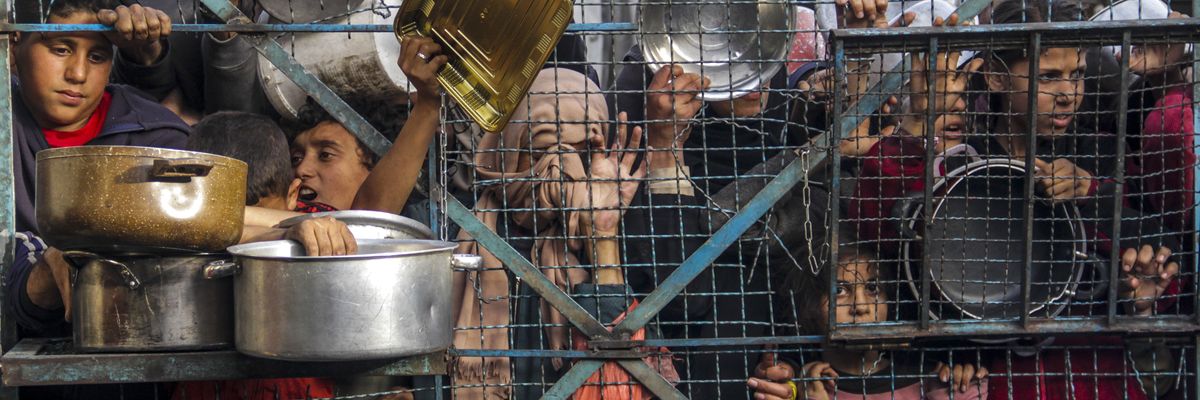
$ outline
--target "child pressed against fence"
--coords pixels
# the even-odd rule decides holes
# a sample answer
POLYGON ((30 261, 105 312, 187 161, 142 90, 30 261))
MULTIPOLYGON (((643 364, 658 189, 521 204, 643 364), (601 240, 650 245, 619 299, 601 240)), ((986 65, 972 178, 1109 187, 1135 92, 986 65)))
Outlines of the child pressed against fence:
MULTIPOLYGON (((855 350, 824 346, 817 360, 806 359, 803 352, 783 352, 780 357, 767 353, 747 383, 755 398, 763 400, 781 400, 801 398, 816 400, 839 399, 947 399, 952 396, 957 399, 979 399, 987 397, 987 370, 970 364, 958 363, 952 367, 944 363, 922 362, 927 357, 892 354, 877 350, 855 350)), ((888 321, 894 302, 890 302, 884 284, 891 275, 887 264, 878 262, 879 257, 866 247, 840 244, 837 262, 819 265, 817 274, 799 268, 791 271, 781 291, 795 308, 797 326, 806 334, 825 334, 829 332, 829 300, 836 300, 836 324, 868 324, 888 321), (830 294, 828 282, 832 273, 837 273, 837 291, 830 294)), ((853 243, 853 239, 845 237, 846 243, 853 243)), ((841 232, 854 232, 846 227, 841 232)))

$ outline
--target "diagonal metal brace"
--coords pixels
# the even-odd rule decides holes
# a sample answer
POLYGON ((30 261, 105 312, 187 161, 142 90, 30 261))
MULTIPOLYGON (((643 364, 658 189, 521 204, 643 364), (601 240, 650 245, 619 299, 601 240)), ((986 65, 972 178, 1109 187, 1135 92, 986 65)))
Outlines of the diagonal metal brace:
POLYGON ((446 196, 445 209, 448 217, 472 236, 474 240, 498 258, 515 275, 526 282, 530 287, 562 314, 577 328, 591 338, 611 338, 615 336, 581 306, 566 294, 527 259, 475 217, 473 213, 453 196, 446 196))
POLYGON ((808 165, 804 162, 805 156, 791 162, 706 242, 665 279, 658 287, 634 308, 616 328, 616 332, 631 333, 643 327, 674 298, 697 276, 710 266, 729 246, 737 240, 807 173, 808 165))
MULTIPOLYGON (((242 35, 254 48, 326 110, 375 154, 384 155, 392 144, 326 85, 310 73, 289 54, 275 41, 264 35, 242 35)), ((247 18, 237 7, 225 0, 201 0, 202 4, 210 10, 223 22, 247 18)))

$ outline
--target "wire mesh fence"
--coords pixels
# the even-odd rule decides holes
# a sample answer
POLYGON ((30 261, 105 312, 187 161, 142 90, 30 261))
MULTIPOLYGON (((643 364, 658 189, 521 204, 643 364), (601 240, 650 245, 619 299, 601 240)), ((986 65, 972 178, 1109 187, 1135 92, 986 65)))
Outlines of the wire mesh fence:
MULTIPOLYGON (((447 377, 341 379, 337 398, 631 398, 666 397, 749 399, 760 393, 785 398, 1195 398, 1196 394, 1196 186, 1194 20, 1150 16, 1151 2, 1136 3, 1145 21, 1071 25, 1106 13, 1101 2, 888 2, 688 1, 576 1, 573 22, 505 129, 486 133, 453 101, 443 98, 436 151, 406 212, 485 261, 482 268, 455 271, 455 334, 447 377), (897 30, 905 10, 918 14, 907 25, 928 27, 955 10, 974 27, 897 30)), ((415 90, 394 64, 400 50, 391 32, 265 33, 374 126, 358 129, 345 124, 364 150, 393 139, 414 108, 408 96, 415 90)), ((214 66, 204 50, 228 44, 204 32, 173 35, 171 62, 210 82, 176 82, 159 97, 187 120, 232 106, 268 114, 302 131, 314 125, 305 113, 317 107, 312 90, 248 46, 227 70, 193 72, 214 66), (210 92, 211 82, 231 75, 254 86, 249 96, 232 85, 210 92)), ((389 25, 401 1, 243 1, 238 7, 252 22, 389 25)), ((176 24, 221 23, 199 1, 140 2, 167 11, 176 24)), ((17 2, 14 17, 40 5, 17 2)), ((136 75, 122 77, 134 86, 149 84, 136 75)))

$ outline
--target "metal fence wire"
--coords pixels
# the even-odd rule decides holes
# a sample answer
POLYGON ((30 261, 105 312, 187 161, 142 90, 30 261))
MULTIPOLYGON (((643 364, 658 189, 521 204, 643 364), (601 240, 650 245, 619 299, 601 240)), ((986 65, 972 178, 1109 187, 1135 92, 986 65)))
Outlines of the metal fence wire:
MULTIPOLYGON (((786 398, 1200 399, 1197 298, 1196 82, 1200 20, 1156 15, 1159 6, 1196 15, 1200 4, 1133 0, 1133 18, 1104 1, 1051 0, 872 1, 862 16, 839 2, 722 0, 577 0, 572 24, 503 131, 484 132, 447 95, 442 98, 440 133, 407 214, 427 222, 441 238, 459 242, 459 252, 483 255, 483 267, 455 271, 455 330, 446 376, 342 378, 337 398, 497 399, 560 398, 786 398)), ((390 23, 400 0, 334 1, 160 1, 139 2, 168 11, 184 35, 205 35, 240 23, 261 31, 241 34, 255 48, 262 109, 285 123, 299 119, 302 107, 324 107, 376 154, 385 152, 412 106, 401 99, 414 89, 382 66, 396 58, 390 23), (350 56, 384 59, 371 68, 324 63, 336 47, 350 56), (313 10, 323 10, 318 21, 290 24, 313 10)), ((220 106, 218 98, 181 106, 198 117, 220 106)), ((43 3, 18 0, 10 21, 43 3)), ((180 67, 197 67, 206 62, 198 56, 180 67)))

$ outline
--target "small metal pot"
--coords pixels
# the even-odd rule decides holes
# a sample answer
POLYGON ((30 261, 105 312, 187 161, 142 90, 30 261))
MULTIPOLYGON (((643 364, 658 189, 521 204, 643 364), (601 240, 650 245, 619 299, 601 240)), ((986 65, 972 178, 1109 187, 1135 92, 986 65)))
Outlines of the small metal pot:
POLYGON ((448 348, 452 341, 452 268, 477 268, 481 261, 478 256, 454 255, 455 243, 421 240, 358 240, 358 255, 319 257, 304 256, 303 246, 291 241, 277 241, 246 244, 229 248, 237 262, 216 261, 206 268, 206 276, 216 279, 235 274, 236 344, 238 351, 252 356, 293 361, 335 361, 389 358, 428 353, 448 348))
POLYGON ((64 257, 77 268, 72 284, 72 318, 74 342, 78 350, 89 352, 139 352, 227 348, 233 344, 233 283, 230 279, 218 280, 203 279, 203 271, 207 264, 230 257, 226 254, 193 254, 172 256, 146 255, 121 256, 117 260, 82 251, 64 251, 64 257))
POLYGON ((36 215, 41 238, 56 248, 100 251, 109 254, 135 252, 192 251, 219 252, 240 240, 244 214, 247 164, 235 159, 197 152, 126 146, 82 146, 44 150, 37 154, 36 215))

